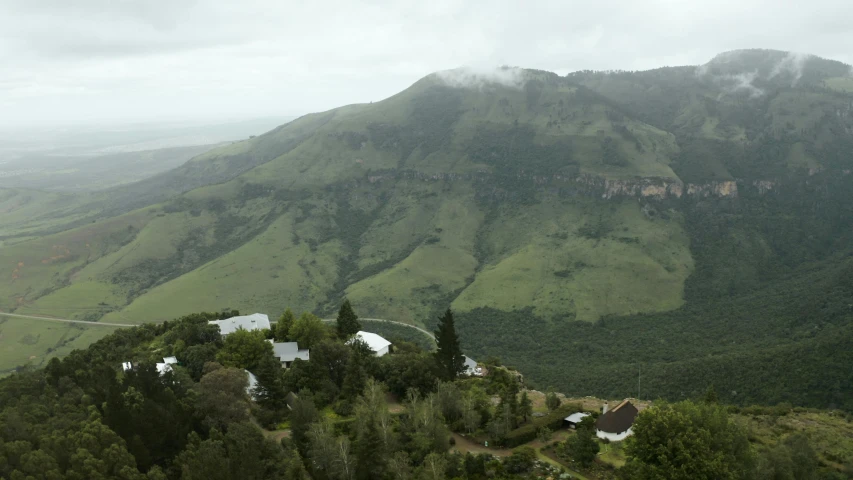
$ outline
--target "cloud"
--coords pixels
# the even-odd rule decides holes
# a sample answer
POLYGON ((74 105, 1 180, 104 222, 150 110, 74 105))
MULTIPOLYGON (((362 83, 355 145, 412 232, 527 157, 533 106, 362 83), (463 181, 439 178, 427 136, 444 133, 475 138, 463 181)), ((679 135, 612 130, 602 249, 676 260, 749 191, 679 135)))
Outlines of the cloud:
POLYGON ((734 74, 715 76, 714 79, 726 93, 735 94, 742 92, 747 92, 751 98, 756 98, 761 96, 765 93, 763 89, 756 87, 753 83, 758 76, 758 71, 748 73, 734 74))
POLYGON ((728 64, 737 60, 740 52, 725 52, 716 56, 710 61, 697 67, 694 73, 697 78, 705 78, 709 80, 719 87, 722 91, 721 96, 728 94, 733 95, 745 92, 752 98, 756 98, 765 94, 764 90, 754 85, 755 80, 759 78, 759 73, 757 70, 750 72, 745 72, 734 74, 716 74, 712 73, 712 66, 718 66, 721 64, 728 64))
POLYGON ((756 80, 767 81, 777 78, 791 77, 791 87, 796 85, 802 77, 806 62, 814 57, 814 55, 794 52, 788 52, 770 67, 766 65, 762 66, 755 70, 736 73, 715 74, 714 71, 730 72, 754 66, 756 61, 761 61, 754 55, 781 55, 782 52, 768 52, 738 50, 720 53, 710 61, 696 68, 695 75, 699 78, 708 78, 722 89, 724 94, 736 94, 746 92, 751 98, 760 97, 766 93, 763 89, 755 85, 756 80))
MULTIPOLYGON (((692 2, 613 0, 590 2, 558 0, 502 1, 487 4, 462 0, 316 0, 308 3, 265 0, 0 0, 0 57, 5 83, 0 84, 0 106, 15 115, 0 115, 0 124, 68 123, 123 120, 158 120, 165 117, 202 119, 297 114, 328 109, 345 104, 376 101, 399 92, 428 74, 461 65, 475 66, 450 75, 450 81, 462 85, 501 84, 523 85, 523 76, 494 69, 493 65, 512 65, 564 74, 579 70, 643 70, 669 65, 698 65, 722 51, 756 47, 803 51, 853 64, 853 32, 847 19, 853 18, 853 3, 848 0, 811 0, 808 10, 779 4, 778 0, 696 0, 692 2)), ((749 79, 727 79, 730 88, 753 92, 749 79)), ((796 58, 779 69, 797 69, 796 58)))
POLYGON ((814 56, 813 55, 801 53, 789 52, 785 57, 774 66, 767 79, 771 79, 783 73, 790 73, 793 77, 792 86, 796 85, 802 76, 805 62, 814 56))
POLYGON ((527 74, 523 69, 511 67, 478 68, 466 66, 460 68, 441 71, 436 73, 437 77, 447 85, 458 88, 470 88, 481 89, 489 85, 497 84, 508 87, 521 89, 527 81, 527 74))

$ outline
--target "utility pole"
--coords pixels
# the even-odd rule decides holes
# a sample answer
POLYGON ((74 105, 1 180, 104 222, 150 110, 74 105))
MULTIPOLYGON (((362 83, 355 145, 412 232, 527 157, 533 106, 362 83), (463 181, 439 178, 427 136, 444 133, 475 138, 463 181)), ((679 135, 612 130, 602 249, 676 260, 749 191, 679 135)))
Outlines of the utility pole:
POLYGON ((641 364, 639 364, 638 367, 638 395, 637 399, 639 400, 640 399, 641 385, 641 364))

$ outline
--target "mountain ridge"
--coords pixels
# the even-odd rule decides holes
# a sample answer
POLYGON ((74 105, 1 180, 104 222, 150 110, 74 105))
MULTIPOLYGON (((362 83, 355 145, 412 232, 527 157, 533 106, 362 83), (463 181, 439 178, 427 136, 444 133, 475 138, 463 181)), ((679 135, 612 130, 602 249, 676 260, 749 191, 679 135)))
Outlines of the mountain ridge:
MULTIPOLYGON (((773 330, 749 340, 741 329, 736 345, 711 347, 678 328, 659 333, 660 339, 733 358, 745 358, 741 348, 751 345, 771 359, 782 355, 765 342, 783 330, 806 342, 807 324, 781 325, 759 308, 777 287, 807 288, 784 277, 813 269, 834 272, 830 257, 843 264, 849 251, 851 208, 844 199, 852 195, 853 97, 841 64, 813 58, 749 51, 725 54, 698 76, 699 66, 636 72, 575 72, 567 76, 509 68, 493 72, 457 71, 432 74, 386 100, 307 115, 265 134, 197 157, 171 174, 65 207, 76 223, 64 223, 52 212, 12 226, 0 255, 0 265, 13 266, 15 278, 0 280, 0 309, 113 322, 164 321, 187 313, 232 308, 278 312, 287 307, 327 314, 346 296, 367 316, 400 320, 430 328, 437 313, 449 306, 458 311, 464 339, 478 353, 504 356, 548 382, 565 382, 557 370, 585 377, 590 393, 606 388, 558 358, 547 368, 530 365, 541 352, 530 341, 517 351, 489 347, 504 344, 483 332, 511 320, 521 325, 544 325, 551 351, 575 347, 570 338, 618 317, 623 328, 611 334, 626 341, 632 329, 656 329, 694 315, 721 315, 714 303, 737 297, 753 313, 748 326, 772 325, 773 330), (756 72, 747 86, 711 77, 756 72)), ((604 348, 590 354, 603 363, 593 370, 605 376, 626 368, 604 348)), ((685 350, 653 361, 676 371, 699 362, 685 350)), ((833 307, 825 322, 838 326, 838 343, 847 342, 849 316, 833 307)), ((37 340, 34 348, 23 344, 13 366, 36 347, 55 348, 37 340)), ((805 289, 794 308, 804 308, 817 292, 805 289)), ((662 397, 675 394, 672 385, 660 388, 662 397)), ((845 293, 826 302, 842 304, 845 293)), ((756 381, 745 372, 738 381, 756 381)))

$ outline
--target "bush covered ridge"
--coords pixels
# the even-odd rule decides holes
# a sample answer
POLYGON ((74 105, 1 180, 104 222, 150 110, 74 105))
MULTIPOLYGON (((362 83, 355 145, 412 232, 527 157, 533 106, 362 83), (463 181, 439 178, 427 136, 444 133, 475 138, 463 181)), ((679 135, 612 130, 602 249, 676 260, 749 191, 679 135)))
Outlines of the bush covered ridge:
MULTIPOLYGON (((476 480, 545 478, 583 471, 588 478, 645 478, 740 479, 755 478, 834 479, 853 474, 853 445, 842 439, 850 433, 850 416, 784 406, 739 408, 719 406, 713 389, 697 400, 676 403, 656 402, 641 412, 624 447, 598 442, 593 431, 597 408, 573 431, 565 431, 562 418, 584 408, 549 391, 542 406, 539 393, 525 390, 518 373, 489 361, 485 378, 456 377, 433 355, 410 343, 399 342, 388 356, 376 357, 371 350, 306 313, 276 331, 238 331, 223 338, 207 321, 232 316, 238 312, 193 314, 173 321, 120 330, 41 369, 24 370, 0 381, 0 477, 12 479, 269 479, 300 480, 428 478, 476 480), (310 361, 296 360, 291 369, 282 369, 266 338, 312 343, 310 361), (173 354, 179 361, 170 372, 159 373, 153 363, 173 354), (259 382, 249 397, 245 369, 252 370, 259 382), (474 443, 503 447, 471 450, 474 443), (130 361, 133 368, 124 371, 120 363, 130 361)), ((343 308, 344 323, 355 316, 343 308)))

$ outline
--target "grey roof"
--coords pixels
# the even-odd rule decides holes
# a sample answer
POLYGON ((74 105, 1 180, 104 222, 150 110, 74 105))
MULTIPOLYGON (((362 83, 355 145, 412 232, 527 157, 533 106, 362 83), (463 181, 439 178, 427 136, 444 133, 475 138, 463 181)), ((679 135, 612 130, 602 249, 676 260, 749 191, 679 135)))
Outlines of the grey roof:
POLYGON ((258 383, 257 377, 253 374, 247 370, 243 370, 248 374, 248 385, 246 389, 247 394, 254 399, 255 395, 255 391, 257 387, 258 383))
POLYGON ((297 358, 302 360, 309 361, 309 350, 305 349, 299 350, 297 342, 269 342, 272 343, 274 356, 278 358, 282 362, 291 362, 297 358))
POLYGON ((572 414, 565 418, 565 421, 573 423, 578 423, 584 418, 588 416, 589 416, 589 414, 584 412, 577 412, 572 414))
POLYGON ((265 314, 256 313, 251 315, 233 317, 223 320, 208 321, 209 324, 219 326, 221 335, 227 335, 241 328, 250 331, 255 330, 270 329, 269 317, 265 314))
POLYGON ((465 355, 464 367, 465 365, 465 373, 472 375, 476 374, 476 370, 478 366, 476 361, 469 357, 465 355))

